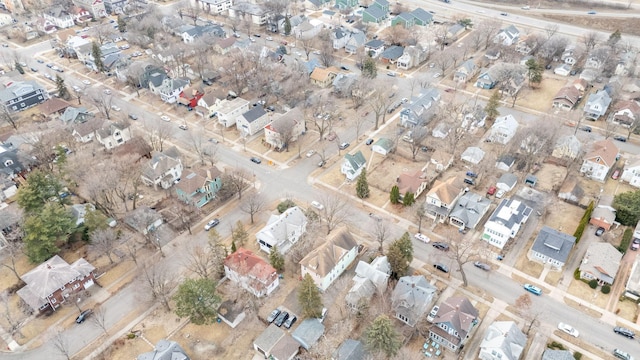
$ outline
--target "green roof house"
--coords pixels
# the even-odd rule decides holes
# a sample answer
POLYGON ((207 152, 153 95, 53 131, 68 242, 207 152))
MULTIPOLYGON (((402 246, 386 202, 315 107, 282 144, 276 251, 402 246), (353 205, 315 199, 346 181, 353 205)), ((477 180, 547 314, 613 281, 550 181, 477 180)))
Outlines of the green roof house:
POLYGON ((216 194, 221 187, 221 172, 215 168, 204 170, 195 170, 182 179, 175 187, 178 198, 188 204, 190 204, 200 208, 208 203, 215 198, 216 194))
POLYGON ((366 162, 365 158, 361 151, 356 152, 358 153, 352 154, 346 154, 341 168, 341 172, 345 175, 347 179, 352 181, 358 177, 365 166, 366 162))
POLYGON ((389 10, 389 4, 387 0, 375 0, 368 8, 363 11, 362 20, 363 23, 369 23, 371 22, 380 24, 384 20, 388 18, 389 10))
POLYGON ((395 17, 396 18, 392 19, 391 24, 393 26, 401 25, 405 28, 410 28, 414 26, 415 24, 415 18, 411 13, 407 12, 403 12, 395 17))
POLYGON ((358 0, 336 0, 336 2, 335 7, 339 9, 347 9, 352 8, 358 6, 358 0))

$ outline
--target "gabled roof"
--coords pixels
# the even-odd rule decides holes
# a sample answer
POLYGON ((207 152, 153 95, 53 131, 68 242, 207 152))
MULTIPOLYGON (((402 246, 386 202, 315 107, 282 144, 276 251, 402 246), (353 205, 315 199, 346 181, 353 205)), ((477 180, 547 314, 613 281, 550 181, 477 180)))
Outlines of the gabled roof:
POLYGON ((374 6, 369 6, 368 8, 363 11, 363 15, 366 14, 373 18, 377 20, 380 20, 384 18, 387 14, 385 11, 378 7, 374 6))
POLYGON ((237 251, 227 256, 224 261, 224 266, 243 276, 258 280, 262 283, 270 283, 277 275, 276 269, 266 261, 249 250, 240 247, 237 251))
POLYGON ((398 187, 401 194, 405 194, 406 192, 410 192, 414 194, 426 180, 426 175, 420 170, 411 173, 407 172, 403 172, 398 178, 398 187))
POLYGON ((509 173, 505 173, 498 179, 497 184, 504 184, 510 189, 514 187, 517 182, 518 178, 515 174, 509 173))
POLYGON ((293 332, 291 336, 304 348, 308 350, 316 344, 320 338, 324 333, 324 326, 319 319, 314 318, 310 318, 304 320, 293 332))
POLYGON ((392 307, 396 313, 409 320, 409 323, 416 323, 423 314, 427 311, 427 307, 431 304, 436 293, 437 289, 426 280, 424 276, 420 275, 414 276, 405 276, 400 278, 391 296, 392 303, 392 307))
POLYGON ((249 111, 248 111, 241 115, 247 122, 251 123, 253 122, 259 118, 265 115, 266 113, 265 109, 260 105, 252 107, 249 111))
POLYGON ((591 274, 596 278, 607 283, 612 284, 619 269, 623 254, 618 251, 613 245, 604 242, 602 243, 591 243, 578 269, 582 272, 587 272, 591 274))
POLYGON ((505 197, 491 215, 489 222, 499 223, 509 229, 513 228, 515 224, 521 224, 523 220, 531 214, 532 209, 519 200, 513 199, 506 199, 505 197))
POLYGON ((491 200, 482 195, 474 193, 469 191, 463 194, 458 201, 456 205, 452 210, 449 216, 458 219, 464 223, 467 228, 475 228, 485 213, 487 212, 491 205, 491 200))
POLYGON ((485 333, 484 337, 480 346, 482 350, 489 352, 494 349, 501 352, 504 355, 503 360, 518 360, 526 345, 527 339, 524 333, 520 330, 515 322, 511 321, 494 321, 488 328, 485 333))
POLYGON ((481 149, 478 147, 468 147, 461 155, 461 159, 472 163, 477 164, 484 158, 485 152, 481 149))
POLYGON ((419 20, 424 23, 430 23, 433 19, 433 15, 421 8, 415 8, 411 13, 413 16, 419 20))
POLYGON ((571 350, 554 350, 547 348, 544 352, 542 358, 542 360, 573 360, 575 359, 571 350))
POLYGON ((173 168, 180 163, 179 155, 176 148, 173 147, 163 152, 154 152, 151 159, 147 165, 143 169, 143 176, 151 180, 153 180, 166 173, 168 170, 173 168))
POLYGON ((364 156, 361 151, 359 151, 354 154, 345 154, 345 160, 348 161, 351 167, 354 171, 357 170, 362 167, 366 165, 366 160, 364 156))
POLYGON ((300 265, 312 270, 315 273, 321 277, 323 277, 330 273, 342 258, 345 255, 354 248, 358 246, 356 241, 348 230, 342 229, 334 234, 331 238, 327 239, 324 243, 313 250, 300 261, 300 265))
POLYGON ((378 146, 382 148, 388 152, 389 151, 393 149, 394 145, 392 140, 387 138, 380 138, 372 145, 374 146, 378 146))
POLYGON ((437 180, 436 179, 434 183, 427 195, 427 197, 436 197, 442 202, 451 205, 454 199, 461 193, 462 187, 456 177, 451 177, 445 181, 437 180))
POLYGON ((592 150, 584 156, 584 160, 587 160, 598 163, 603 164, 606 166, 611 167, 615 162, 619 152, 619 150, 611 140, 607 139, 596 142, 592 146, 592 150))
POLYGON ((191 359, 187 356, 185 351, 180 346, 177 342, 162 339, 155 345, 154 351, 149 352, 138 355, 137 360, 187 360, 191 359))
POLYGON ((581 94, 579 90, 574 86, 566 86, 562 88, 558 91, 558 93, 554 96, 553 100, 555 100, 564 99, 568 101, 573 105, 577 103, 580 98, 581 94))
POLYGON ((380 56, 380 58, 384 59, 388 59, 392 61, 396 60, 402 56, 404 52, 404 47, 395 45, 392 46, 384 50, 380 56))
POLYGON ((340 346, 338 349, 336 349, 332 356, 332 360, 364 360, 366 354, 364 346, 361 341, 357 340, 350 339, 346 339, 340 346))
POLYGON ((339 72, 337 68, 333 67, 325 68, 319 67, 315 67, 311 73, 310 78, 313 80, 322 82, 326 81, 328 77, 332 74, 335 75, 339 72))
POLYGON ((62 111, 71 106, 69 103, 59 98, 53 97, 48 99, 44 102, 37 106, 40 112, 47 116, 58 112, 62 111))
POLYGON ((544 226, 540 231, 536 238, 532 247, 532 251, 542 254, 561 263, 565 263, 568 258, 569 254, 575 243, 575 237, 561 232, 546 226, 544 226))
POLYGON ((608 92, 604 90, 600 90, 594 94, 590 94, 586 101, 584 110, 589 112, 596 111, 601 115, 605 113, 612 100, 608 92), (599 110, 597 110, 592 107, 598 105, 602 108, 599 110))
POLYGON ((192 194, 197 191, 201 189, 205 186, 207 182, 212 181, 222 176, 222 174, 216 167, 212 167, 207 169, 197 169, 187 175, 182 177, 182 180, 175 186, 186 194, 192 194))
POLYGON ((279 244, 288 239, 289 234, 293 232, 293 230, 301 227, 306 223, 307 219, 303 211, 298 207, 296 206, 288 209, 280 215, 272 215, 269 219, 266 226, 259 231, 258 234, 266 236, 274 240, 274 244, 279 244))
POLYGON ((372 40, 371 40, 365 44, 365 47, 370 47, 368 48, 376 49, 384 46, 384 42, 382 40, 378 39, 374 39, 372 40))
POLYGON ((473 325, 477 320, 479 313, 477 310, 466 297, 452 297, 444 301, 440 306, 436 316, 433 322, 434 324, 445 323, 457 331, 459 339, 465 339, 473 325))

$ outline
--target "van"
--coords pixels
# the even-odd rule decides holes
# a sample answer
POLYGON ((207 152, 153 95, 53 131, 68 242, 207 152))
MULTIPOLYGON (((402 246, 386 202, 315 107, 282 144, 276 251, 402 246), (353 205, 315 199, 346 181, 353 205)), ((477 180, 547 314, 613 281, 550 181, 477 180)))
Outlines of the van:
POLYGON ((471 185, 475 185, 475 181, 471 178, 465 178, 464 181, 464 183, 471 185))
POLYGON ((633 357, 629 354, 623 351, 618 349, 614 349, 613 354, 616 357, 620 359, 627 360, 633 360, 633 357))

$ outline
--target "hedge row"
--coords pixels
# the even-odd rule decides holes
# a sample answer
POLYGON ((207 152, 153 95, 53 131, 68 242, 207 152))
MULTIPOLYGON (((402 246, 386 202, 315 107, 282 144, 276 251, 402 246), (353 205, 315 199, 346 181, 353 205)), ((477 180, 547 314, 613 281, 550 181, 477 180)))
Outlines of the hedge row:
POLYGON ((585 230, 589 223, 590 217, 594 209, 594 203, 592 200, 588 206, 583 216, 580 221, 578 226, 575 232, 574 231, 574 236, 576 239, 576 244, 578 244, 585 230))
POLYGON ((629 247, 632 240, 634 230, 630 228, 628 228, 624 231, 621 242, 618 248, 619 251, 624 254, 627 250, 629 247))

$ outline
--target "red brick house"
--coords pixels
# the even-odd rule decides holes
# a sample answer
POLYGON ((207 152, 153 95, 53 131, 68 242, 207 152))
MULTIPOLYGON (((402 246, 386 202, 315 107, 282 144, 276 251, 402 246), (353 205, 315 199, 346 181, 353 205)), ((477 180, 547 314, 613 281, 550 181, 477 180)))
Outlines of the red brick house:
POLYGON ((71 294, 77 292, 90 288, 95 283, 95 267, 82 258, 70 264, 57 255, 56 255, 20 277, 27 284, 16 292, 26 303, 36 311, 42 312, 50 309, 55 311, 71 294))
POLYGON ((178 103, 187 106, 191 109, 195 108, 197 106, 198 100, 203 97, 204 93, 200 89, 191 86, 184 89, 180 94, 178 101, 178 103))
POLYGON ((279 277, 275 269, 266 261, 249 250, 240 247, 237 251, 227 257, 224 262, 225 276, 231 281, 237 284, 257 297, 267 296, 279 286, 279 277))

